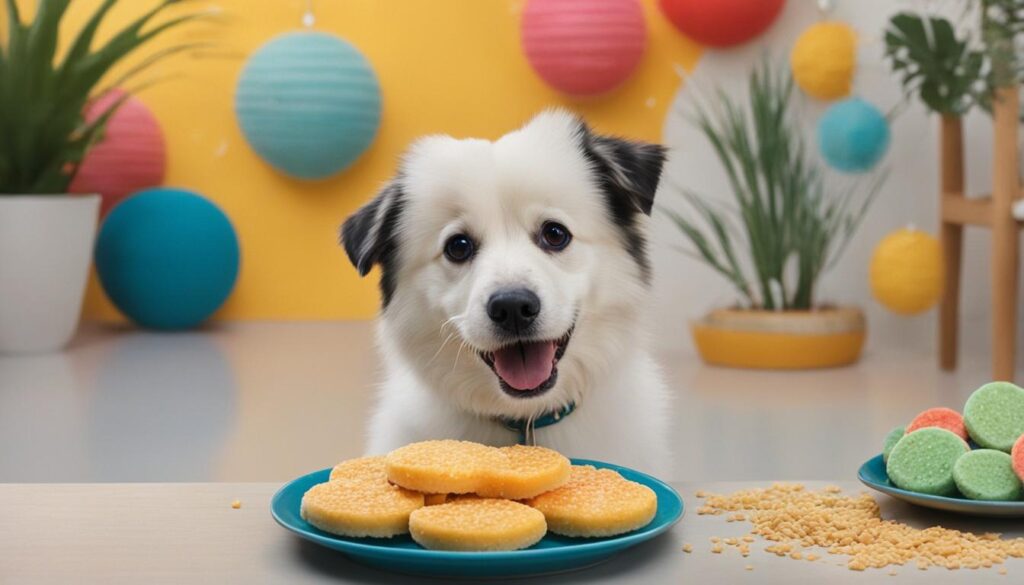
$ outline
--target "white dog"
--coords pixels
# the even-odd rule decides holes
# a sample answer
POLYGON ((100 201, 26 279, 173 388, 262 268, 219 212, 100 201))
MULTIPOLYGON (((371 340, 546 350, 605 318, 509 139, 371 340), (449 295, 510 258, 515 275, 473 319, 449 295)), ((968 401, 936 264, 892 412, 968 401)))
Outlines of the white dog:
POLYGON ((550 447, 572 457, 593 458, 663 474, 669 471, 667 440, 669 400, 658 369, 646 350, 641 316, 648 303, 650 268, 646 248, 649 217, 664 158, 663 147, 594 134, 579 118, 562 111, 548 111, 496 141, 433 136, 418 140, 405 156, 396 177, 375 197, 342 225, 342 245, 362 276, 379 264, 383 306, 377 334, 387 374, 370 428, 368 452, 381 453, 416 440, 455 438, 497 445, 527 442, 550 447))

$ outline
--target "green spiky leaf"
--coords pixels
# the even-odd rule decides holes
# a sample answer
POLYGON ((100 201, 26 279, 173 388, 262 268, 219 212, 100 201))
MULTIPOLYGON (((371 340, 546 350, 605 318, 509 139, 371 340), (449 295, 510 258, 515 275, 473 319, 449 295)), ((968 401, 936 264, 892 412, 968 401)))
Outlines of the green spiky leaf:
MULTIPOLYGON (((90 124, 85 121, 83 111, 89 100, 108 89, 99 85, 112 68, 156 38, 204 15, 199 13, 162 18, 167 8, 189 0, 160 0, 104 42, 97 42, 96 33, 118 0, 104 0, 89 17, 68 46, 67 52, 58 60, 59 33, 71 0, 40 0, 31 22, 23 22, 15 0, 7 0, 4 7, 8 21, 7 36, 0 45, 0 194, 52 194, 65 192, 78 164, 102 136, 105 125, 121 100, 90 124)), ((144 72, 164 58, 196 45, 173 45, 143 57, 116 82, 123 83, 144 72)))

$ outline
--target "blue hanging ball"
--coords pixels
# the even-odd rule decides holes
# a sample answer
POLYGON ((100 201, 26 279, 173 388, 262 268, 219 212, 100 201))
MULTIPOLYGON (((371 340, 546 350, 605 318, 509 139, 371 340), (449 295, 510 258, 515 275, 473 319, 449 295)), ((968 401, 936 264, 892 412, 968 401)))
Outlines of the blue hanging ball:
POLYGON ((819 121, 817 132, 820 150, 827 163, 838 170, 846 172, 864 172, 875 166, 887 151, 890 140, 890 131, 888 123, 883 114, 873 105, 858 98, 851 98, 836 103, 829 107, 819 121))
POLYGON ((371 144, 379 126, 381 114, 381 97, 379 83, 369 63, 355 47, 336 36, 317 32, 294 32, 275 37, 256 51, 244 66, 236 88, 235 107, 241 129, 252 148, 271 165, 282 172, 303 179, 320 179, 336 174, 351 165, 371 144))
POLYGON ((98 236, 95 251, 95 263, 100 282, 111 301, 127 316, 139 325, 152 329, 171 330, 190 328, 200 324, 222 305, 232 291, 239 269, 239 243, 229 219, 217 206, 201 196, 184 189, 156 188, 139 192, 115 206, 106 218, 98 236))

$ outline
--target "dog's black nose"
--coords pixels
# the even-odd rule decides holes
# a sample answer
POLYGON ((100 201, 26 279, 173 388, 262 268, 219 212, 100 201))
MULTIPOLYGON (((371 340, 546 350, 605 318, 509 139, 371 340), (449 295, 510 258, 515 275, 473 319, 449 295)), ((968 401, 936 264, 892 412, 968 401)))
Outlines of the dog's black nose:
POLYGON ((499 291, 491 295, 487 304, 487 313, 491 320, 497 325, 508 332, 517 334, 526 330, 533 322, 541 310, 541 302, 538 296, 529 289, 520 288, 499 291))

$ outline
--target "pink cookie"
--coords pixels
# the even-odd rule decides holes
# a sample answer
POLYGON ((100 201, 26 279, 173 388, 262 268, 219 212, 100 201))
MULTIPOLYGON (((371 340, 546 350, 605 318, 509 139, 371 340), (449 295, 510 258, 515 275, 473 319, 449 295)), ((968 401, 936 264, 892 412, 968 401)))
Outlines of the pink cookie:
POLYGON ((916 430, 927 427, 939 427, 950 431, 967 441, 968 434, 961 414, 951 409, 943 407, 937 407, 925 410, 916 416, 906 428, 906 434, 910 434, 916 430))
POLYGON ((1021 435, 1014 444, 1011 452, 1012 466, 1015 472, 1022 482, 1024 482, 1024 435, 1021 435))

